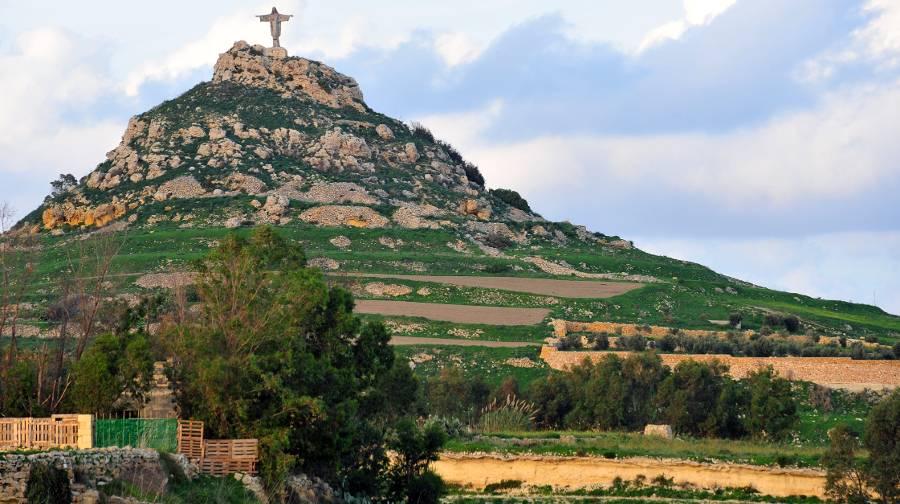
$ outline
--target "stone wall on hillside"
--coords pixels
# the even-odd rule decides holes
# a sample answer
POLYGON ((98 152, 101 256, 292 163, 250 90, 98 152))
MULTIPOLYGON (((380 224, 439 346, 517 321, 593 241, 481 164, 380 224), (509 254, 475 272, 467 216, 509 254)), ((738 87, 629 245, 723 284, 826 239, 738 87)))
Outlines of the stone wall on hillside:
MULTIPOLYGON (((159 452, 148 449, 111 448, 89 450, 44 452, 32 454, 0 454, 0 504, 24 503, 27 483, 32 467, 36 464, 43 463, 67 471, 73 495, 73 504, 83 504, 100 502, 96 485, 118 480, 126 481, 148 494, 164 494, 168 481, 168 475, 161 465, 159 452)), ((175 455, 175 459, 187 469, 186 474, 193 473, 186 460, 178 460, 184 456, 175 455)))
MULTIPOLYGON (((814 357, 737 357, 722 355, 660 354, 664 365, 673 367, 682 361, 690 359, 707 363, 715 359, 727 365, 732 376, 736 378, 743 378, 759 367, 770 365, 783 377, 793 380, 813 382, 827 387, 854 390, 895 388, 900 386, 900 361, 876 360, 853 360, 849 358, 814 357)), ((608 354, 613 354, 623 358, 628 356, 631 352, 587 351, 560 351, 554 347, 543 346, 540 357, 553 369, 562 370, 581 363, 586 359, 597 362, 608 354)))

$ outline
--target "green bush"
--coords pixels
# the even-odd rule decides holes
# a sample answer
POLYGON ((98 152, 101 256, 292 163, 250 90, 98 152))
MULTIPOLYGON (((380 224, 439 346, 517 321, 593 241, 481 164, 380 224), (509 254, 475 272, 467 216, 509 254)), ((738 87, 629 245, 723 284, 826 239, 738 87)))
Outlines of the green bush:
POLYGON ((72 502, 72 497, 68 475, 66 471, 43 463, 33 465, 27 482, 25 496, 29 504, 67 504, 72 502))
POLYGON ((489 193, 512 207, 528 212, 532 211, 527 201, 517 192, 513 190, 499 188, 497 189, 491 189, 489 193))

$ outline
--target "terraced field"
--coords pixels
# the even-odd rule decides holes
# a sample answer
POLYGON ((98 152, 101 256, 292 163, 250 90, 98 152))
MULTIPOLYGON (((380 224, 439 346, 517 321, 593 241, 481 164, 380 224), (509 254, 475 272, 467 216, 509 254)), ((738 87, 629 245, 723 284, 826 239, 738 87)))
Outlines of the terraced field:
POLYGON ((457 305, 433 303, 418 303, 401 301, 359 300, 355 308, 358 313, 394 316, 419 317, 434 320, 466 324, 483 324, 508 326, 527 325, 533 325, 542 322, 550 312, 550 309, 528 308, 511 308, 457 305))
POLYGON ((628 282, 605 282, 585 280, 580 281, 536 278, 477 276, 415 275, 364 273, 346 273, 343 275, 359 277, 406 280, 454 285, 456 286, 495 289, 568 298, 601 299, 617 296, 638 288, 643 284, 628 282))

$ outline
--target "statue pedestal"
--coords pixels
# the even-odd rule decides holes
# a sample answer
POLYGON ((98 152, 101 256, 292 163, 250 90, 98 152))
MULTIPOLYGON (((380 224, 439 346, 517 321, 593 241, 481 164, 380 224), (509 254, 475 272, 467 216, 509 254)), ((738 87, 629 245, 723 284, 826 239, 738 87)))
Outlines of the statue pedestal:
POLYGON ((289 57, 285 48, 279 47, 273 47, 264 49, 264 55, 271 58, 276 59, 281 59, 289 57))

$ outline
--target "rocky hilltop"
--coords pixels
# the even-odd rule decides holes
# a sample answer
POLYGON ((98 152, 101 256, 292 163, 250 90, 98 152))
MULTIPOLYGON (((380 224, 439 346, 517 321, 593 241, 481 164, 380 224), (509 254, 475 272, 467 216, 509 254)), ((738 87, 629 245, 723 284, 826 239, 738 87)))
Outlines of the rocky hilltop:
MULTIPOLYGON (((107 154, 107 159, 75 186, 48 201, 24 221, 32 232, 49 231, 55 233, 110 226, 149 226, 168 221, 185 226, 237 226, 261 223, 284 224, 297 220, 317 225, 374 228, 397 226, 409 229, 453 229, 489 248, 491 239, 524 243, 534 236, 564 242, 565 235, 508 194, 486 191, 480 171, 449 145, 434 139, 425 128, 409 126, 370 109, 356 81, 319 62, 297 57, 281 58, 268 56, 262 47, 239 42, 218 58, 212 80, 198 85, 185 94, 131 119, 119 145, 107 154)), ((624 247, 626 242, 606 239, 578 227, 578 237, 624 247)))

